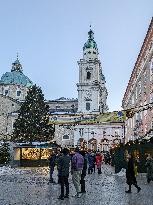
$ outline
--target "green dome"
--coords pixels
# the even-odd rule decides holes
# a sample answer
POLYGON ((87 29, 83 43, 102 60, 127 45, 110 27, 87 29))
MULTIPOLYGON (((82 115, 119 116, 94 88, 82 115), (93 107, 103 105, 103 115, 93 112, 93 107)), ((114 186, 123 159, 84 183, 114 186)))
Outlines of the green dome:
POLYGON ((29 87, 32 85, 32 81, 26 76, 21 72, 17 71, 10 71, 12 72, 7 72, 1 77, 0 84, 15 84, 24 86, 29 87))
POLYGON ((90 48, 96 49, 97 50, 98 49, 97 46, 96 42, 94 40, 94 34, 92 30, 90 28, 90 31, 88 33, 89 37, 88 35, 88 40, 87 41, 84 45, 83 50, 90 48))
POLYGON ((17 60, 13 63, 12 62, 12 67, 11 72, 7 72, 1 77, 0 84, 15 84, 24 86, 28 87, 32 86, 33 83, 32 82, 29 78, 22 73, 22 66, 19 61, 17 56, 17 60))

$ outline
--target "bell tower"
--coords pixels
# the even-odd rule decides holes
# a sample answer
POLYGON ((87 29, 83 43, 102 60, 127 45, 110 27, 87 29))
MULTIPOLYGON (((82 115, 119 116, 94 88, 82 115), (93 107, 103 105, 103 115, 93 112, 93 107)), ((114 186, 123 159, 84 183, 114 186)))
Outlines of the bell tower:
POLYGON ((84 44, 83 49, 83 59, 80 59, 80 61, 78 61, 79 69, 79 83, 77 84, 78 96, 78 113, 95 114, 93 113, 97 114, 107 112, 108 108, 106 104, 107 94, 108 96, 107 90, 105 86, 105 78, 103 74, 102 73, 102 69, 100 60, 98 58, 98 50, 97 45, 94 39, 94 33, 91 29, 88 33, 88 39, 86 43, 84 44))

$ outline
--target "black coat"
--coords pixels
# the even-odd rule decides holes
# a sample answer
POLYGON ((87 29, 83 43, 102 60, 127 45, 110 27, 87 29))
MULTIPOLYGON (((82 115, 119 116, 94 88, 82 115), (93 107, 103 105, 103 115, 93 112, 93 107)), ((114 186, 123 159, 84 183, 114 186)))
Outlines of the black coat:
POLYGON ((84 163, 82 173, 83 176, 86 176, 87 164, 87 160, 84 156, 84 163))
POLYGON ((55 154, 51 155, 51 157, 49 159, 49 166, 52 168, 54 168, 55 165, 56 155, 55 154))
POLYGON ((132 158, 130 159, 129 159, 126 171, 126 177, 128 186, 129 185, 136 184, 137 183, 135 175, 134 166, 134 162, 132 158))
POLYGON ((67 155, 62 155, 64 156, 59 157, 58 162, 58 172, 59 176, 68 176, 69 174, 70 159, 71 158, 67 155))

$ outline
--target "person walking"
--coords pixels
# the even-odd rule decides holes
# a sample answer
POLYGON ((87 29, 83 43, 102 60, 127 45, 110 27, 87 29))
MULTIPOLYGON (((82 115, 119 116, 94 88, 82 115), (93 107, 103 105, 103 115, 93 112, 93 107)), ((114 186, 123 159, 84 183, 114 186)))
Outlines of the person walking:
POLYGON ((89 150, 88 157, 88 165, 89 163, 88 168, 88 174, 92 174, 94 170, 92 169, 94 169, 95 157, 93 152, 92 154, 89 150))
POLYGON ((58 167, 60 174, 60 178, 61 192, 60 197, 59 195, 58 199, 64 200, 64 198, 69 198, 69 181, 68 183, 69 174, 70 158, 70 156, 68 154, 69 152, 67 148, 64 148, 62 152, 63 152, 63 156, 59 157, 58 162, 58 167), (64 185, 66 189, 66 193, 64 196, 64 185))
POLYGON ((99 174, 103 173, 101 171, 102 160, 102 156, 100 152, 99 151, 96 155, 96 163, 98 171, 98 175, 99 174))
POLYGON ((86 193, 85 186, 85 179, 87 167, 87 160, 85 156, 86 152, 85 154, 85 151, 81 151, 80 154, 84 157, 84 161, 83 168, 81 175, 81 182, 80 180, 81 186, 81 193, 86 193))
POLYGON ((76 147, 74 156, 72 157, 71 168, 72 180, 77 193, 76 194, 75 196, 78 198, 82 197, 81 196, 81 185, 80 183, 81 179, 81 175, 83 168, 84 164, 84 160, 83 156, 79 153, 79 149, 80 148, 76 147))
POLYGON ((129 190, 125 191, 127 193, 131 193, 131 188, 132 184, 136 187, 138 192, 140 192, 141 188, 137 185, 137 183, 134 170, 134 162, 133 157, 130 153, 128 156, 128 162, 126 172, 126 177, 127 181, 126 181, 129 186, 129 190))
POLYGON ((49 183, 50 182, 51 183, 55 183, 54 178, 53 180, 53 175, 55 164, 56 156, 54 152, 51 154, 50 153, 49 161, 50 175, 49 183))
POLYGON ((145 165, 147 169, 147 182, 150 183, 151 179, 153 182, 153 159, 149 153, 148 156, 146 159, 146 164, 145 165))
POLYGON ((95 173, 96 160, 96 151, 94 151, 93 153, 92 151, 93 163, 93 172, 95 173))

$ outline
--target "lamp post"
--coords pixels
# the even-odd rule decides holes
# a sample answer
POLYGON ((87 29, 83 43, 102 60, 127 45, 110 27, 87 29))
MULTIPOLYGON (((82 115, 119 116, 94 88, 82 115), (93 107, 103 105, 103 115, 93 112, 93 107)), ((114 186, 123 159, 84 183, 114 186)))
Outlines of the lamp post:
MULTIPOLYGON (((93 139, 94 139, 94 135, 97 134, 96 132, 92 131, 91 134, 93 135, 93 139)), ((96 143, 93 144, 96 144, 96 151, 97 149, 97 141, 96 139, 96 143)))

